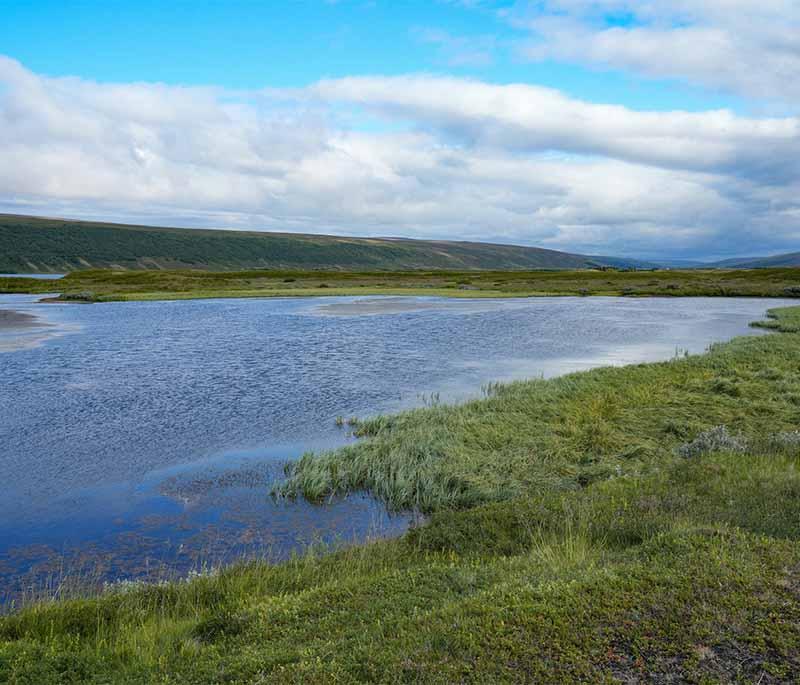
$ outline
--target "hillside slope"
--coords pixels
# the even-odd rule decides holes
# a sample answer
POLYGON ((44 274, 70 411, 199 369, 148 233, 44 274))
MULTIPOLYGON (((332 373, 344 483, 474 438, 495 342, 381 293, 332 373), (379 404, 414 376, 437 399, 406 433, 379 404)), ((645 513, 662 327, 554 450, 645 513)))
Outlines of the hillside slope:
POLYGON ((800 267, 800 252, 793 252, 766 257, 746 258, 738 258, 723 260, 707 266, 714 268, 773 268, 800 267))
POLYGON ((318 235, 147 227, 0 214, 0 271, 13 273, 62 272, 91 268, 154 269, 180 269, 185 268, 227 270, 254 268, 293 269, 395 270, 439 269, 460 270, 582 269, 598 264, 600 259, 538 248, 484 243, 380 238, 355 238, 318 235))

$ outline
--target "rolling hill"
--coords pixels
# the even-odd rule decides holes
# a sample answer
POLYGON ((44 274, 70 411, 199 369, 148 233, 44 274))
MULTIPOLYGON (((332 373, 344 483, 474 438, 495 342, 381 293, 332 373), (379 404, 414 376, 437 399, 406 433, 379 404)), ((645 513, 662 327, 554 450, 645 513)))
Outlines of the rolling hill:
POLYGON ((706 266, 713 268, 743 268, 747 269, 766 268, 800 267, 800 252, 794 252, 764 257, 744 258, 738 258, 723 260, 706 266))
POLYGON ((582 269, 605 265, 636 267, 634 260, 585 256, 532 247, 473 242, 416 240, 396 238, 360 238, 288 233, 166 228, 0 214, 0 273, 53 273, 92 268, 141 269, 184 269, 234 270, 259 268, 270 269, 382 270, 499 270, 582 269))

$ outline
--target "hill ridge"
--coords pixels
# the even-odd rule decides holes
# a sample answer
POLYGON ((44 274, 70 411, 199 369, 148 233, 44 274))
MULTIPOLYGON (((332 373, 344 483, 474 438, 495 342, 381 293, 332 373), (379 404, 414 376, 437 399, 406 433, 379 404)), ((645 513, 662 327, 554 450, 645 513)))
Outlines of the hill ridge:
MULTIPOLYGON (((0 272, 30 273, 35 272, 59 272, 90 268, 114 268, 127 270, 188 268, 224 270, 259 269, 364 270, 389 271, 418 270, 492 270, 585 269, 607 264, 600 258, 536 247, 463 240, 427 240, 398 237, 360 237, 302 233, 245 231, 222 229, 164 227, 39 217, 0 213, 0 272)), ((608 258, 616 266, 642 264, 636 260, 608 258)))

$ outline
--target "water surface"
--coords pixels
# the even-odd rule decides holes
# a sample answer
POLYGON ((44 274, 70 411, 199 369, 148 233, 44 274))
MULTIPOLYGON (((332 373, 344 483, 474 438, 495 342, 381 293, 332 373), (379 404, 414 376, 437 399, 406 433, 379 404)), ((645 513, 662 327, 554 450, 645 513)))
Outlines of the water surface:
POLYGON ((4 274, 0 273, 0 278, 29 278, 47 280, 57 280, 63 278, 66 274, 4 274))
POLYGON ((67 569, 95 567, 103 579, 150 577, 165 566, 180 570, 254 554, 281 558, 312 540, 360 540, 370 535, 394 535, 408 527, 410 516, 391 516, 368 496, 355 496, 320 507, 303 502, 275 502, 268 495, 271 484, 282 477, 282 463, 306 451, 346 443, 346 429, 336 428, 335 417, 363 416, 415 406, 434 393, 449 401, 477 395, 487 381, 554 375, 597 366, 666 359, 683 352, 700 353, 712 342, 758 333, 747 324, 785 301, 748 299, 588 298, 481 299, 405 298, 235 299, 78 305, 37 303, 37 296, 0 296, 0 307, 32 315, 47 323, 34 344, 21 344, 0 355, 0 596, 67 569))

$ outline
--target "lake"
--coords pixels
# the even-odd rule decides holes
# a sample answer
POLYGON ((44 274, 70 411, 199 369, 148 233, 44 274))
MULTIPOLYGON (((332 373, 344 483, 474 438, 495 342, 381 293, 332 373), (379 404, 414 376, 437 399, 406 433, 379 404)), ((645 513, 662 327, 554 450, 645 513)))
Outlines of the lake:
POLYGON ((418 405, 433 397, 454 401, 480 395, 481 385, 490 381, 551 376, 599 366, 667 359, 677 354, 703 352, 712 342, 761 333, 747 325, 773 307, 797 303, 790 301, 730 298, 559 298, 499 299, 387 298, 235 299, 78 305, 38 304, 38 296, 2 295, 0 308, 38 317, 37 326, 0 329, 0 597, 13 597, 26 587, 65 575, 93 574, 99 581, 158 577, 255 555, 280 559, 314 541, 349 542, 402 533, 413 519, 412 515, 389 515, 380 504, 363 494, 317 506, 304 502, 274 501, 268 493, 281 476, 284 462, 306 451, 340 445, 351 439, 335 418, 391 412, 418 405))

